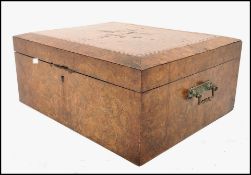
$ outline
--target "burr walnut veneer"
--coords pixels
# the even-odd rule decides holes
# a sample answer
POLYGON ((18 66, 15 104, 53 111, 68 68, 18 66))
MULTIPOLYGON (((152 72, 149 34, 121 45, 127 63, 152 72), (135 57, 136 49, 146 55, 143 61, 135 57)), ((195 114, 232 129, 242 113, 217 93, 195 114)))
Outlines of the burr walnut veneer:
POLYGON ((24 103, 112 151, 137 165, 142 165, 156 156, 217 119, 233 109, 236 89, 241 47, 241 41, 233 38, 197 33, 172 30, 129 24, 112 22, 102 24, 21 34, 13 37, 14 45, 19 95, 20 101, 24 103))

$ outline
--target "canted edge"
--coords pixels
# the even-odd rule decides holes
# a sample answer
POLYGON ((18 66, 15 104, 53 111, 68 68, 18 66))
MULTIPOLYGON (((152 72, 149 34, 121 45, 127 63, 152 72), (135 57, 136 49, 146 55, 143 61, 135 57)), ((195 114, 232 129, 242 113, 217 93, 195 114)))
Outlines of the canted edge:
POLYGON ((115 51, 108 50, 85 44, 82 44, 57 38, 47 36, 38 34, 36 33, 24 33, 26 34, 16 35, 12 37, 14 38, 18 38, 37 43, 56 48, 61 49, 66 51, 83 55, 87 56, 104 61, 110 62, 116 64, 128 67, 139 70, 141 70, 141 57, 134 56, 129 54, 122 53, 115 51))
POLYGON ((241 42, 241 40, 239 39, 221 36, 217 36, 212 38, 211 38, 187 45, 171 49, 161 51, 155 54, 153 54, 147 55, 142 58, 141 59, 141 70, 146 70, 157 66, 161 66, 164 64, 166 64, 184 59, 199 54, 216 49, 223 46, 236 42, 241 42), (158 59, 159 63, 157 65, 156 61, 152 61, 155 59, 158 59), (182 54, 177 54, 177 53, 181 53, 182 54))

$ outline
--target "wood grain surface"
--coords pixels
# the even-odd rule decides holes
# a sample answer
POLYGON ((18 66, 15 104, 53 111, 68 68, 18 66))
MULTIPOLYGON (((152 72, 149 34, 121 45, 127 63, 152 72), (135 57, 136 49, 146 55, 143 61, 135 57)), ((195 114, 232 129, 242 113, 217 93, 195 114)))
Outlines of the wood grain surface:
POLYGON ((41 61, 37 64, 32 64, 32 58, 18 53, 15 53, 16 59, 20 101, 28 105, 81 134, 132 162, 138 165, 143 164, 185 138, 233 109, 238 71, 239 59, 235 59, 226 63, 169 84, 144 93, 139 93, 106 83, 81 74, 69 71, 41 61), (207 103, 200 105, 197 104, 197 99, 190 100, 186 99, 187 90, 195 85, 208 80, 210 80, 217 85, 219 89, 212 100, 207 103))
POLYGON ((20 101, 28 105, 81 134, 102 145, 110 150, 135 163, 139 162, 139 119, 141 108, 141 94, 116 86, 76 73, 62 69, 41 61, 37 64, 32 64, 32 58, 18 53, 15 53, 16 59, 20 101))
MULTIPOLYGON (((19 95, 20 101, 35 109, 128 160, 137 165, 142 165, 199 130, 232 110, 234 105, 240 57, 241 49, 241 41, 237 39, 212 35, 179 31, 155 28, 130 24, 113 23, 106 24, 38 32, 19 35, 13 37, 19 95), (209 80, 218 87, 213 98, 198 106, 198 98, 187 99, 188 89, 209 80), (38 64, 33 63, 34 58, 38 58, 38 64)), ((201 95, 203 99, 212 95, 209 90, 201 95)))

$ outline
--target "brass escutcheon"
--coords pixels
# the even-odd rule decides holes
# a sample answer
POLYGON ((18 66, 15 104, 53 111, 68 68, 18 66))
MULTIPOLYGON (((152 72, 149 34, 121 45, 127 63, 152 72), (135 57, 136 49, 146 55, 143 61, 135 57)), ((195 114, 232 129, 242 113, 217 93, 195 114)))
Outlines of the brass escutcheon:
POLYGON ((188 94, 187 97, 188 99, 192 99, 194 97, 198 98, 198 105, 202 104, 206 102, 211 101, 212 97, 213 98, 215 94, 215 92, 218 88, 217 86, 210 81, 209 80, 197 86, 193 87, 188 90, 188 94), (202 96, 203 92, 211 90, 212 92, 212 96, 210 97, 208 97, 204 99, 202 99, 202 96))

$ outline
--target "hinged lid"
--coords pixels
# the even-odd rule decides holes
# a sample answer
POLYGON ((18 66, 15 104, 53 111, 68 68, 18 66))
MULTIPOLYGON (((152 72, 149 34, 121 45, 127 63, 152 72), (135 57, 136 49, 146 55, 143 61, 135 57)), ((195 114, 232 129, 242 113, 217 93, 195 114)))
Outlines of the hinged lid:
POLYGON ((60 29, 30 33, 14 36, 14 46, 16 51, 32 57, 37 57, 42 60, 56 64, 62 65, 76 71, 115 85, 139 92, 143 92, 168 83, 197 72, 238 57, 241 43, 236 39, 205 34, 172 30, 142 26, 138 25, 111 22, 102 24, 79 27, 60 29), (228 46, 223 48, 222 46, 228 46))

